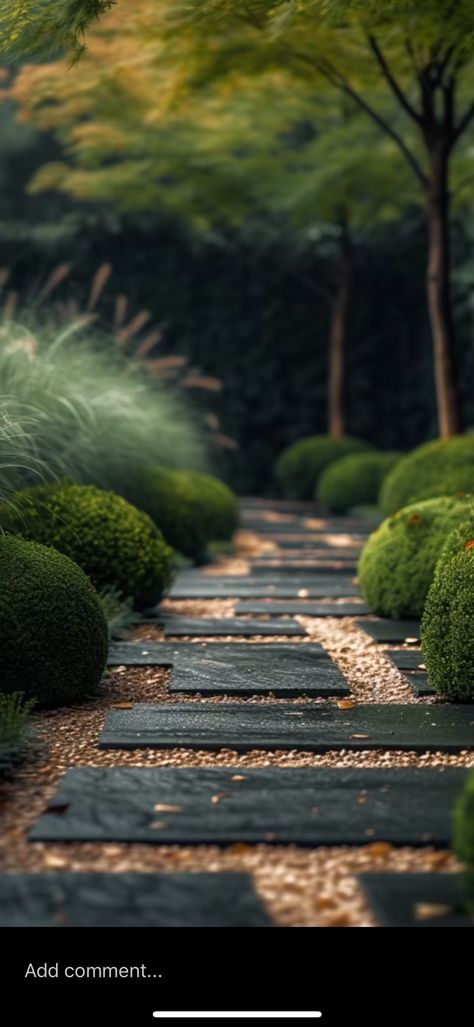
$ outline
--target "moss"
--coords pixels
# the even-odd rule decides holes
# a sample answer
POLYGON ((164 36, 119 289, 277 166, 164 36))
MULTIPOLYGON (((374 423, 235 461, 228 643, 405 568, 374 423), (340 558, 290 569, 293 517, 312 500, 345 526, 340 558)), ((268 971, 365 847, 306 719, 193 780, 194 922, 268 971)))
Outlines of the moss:
POLYGON ((474 550, 463 550, 437 569, 435 578, 428 592, 422 622, 422 647, 431 683, 435 689, 445 696, 456 701, 474 700, 474 608, 473 604, 474 584, 474 550))
POLYGON ((464 899, 467 913, 472 917, 474 916, 474 770, 471 770, 464 787, 455 805, 454 816, 453 848, 455 854, 465 867, 463 886, 464 899))
POLYGON ((371 535, 363 550, 359 565, 359 577, 363 596, 374 611, 384 616, 398 618, 421 616, 426 596, 431 583, 443 544, 449 532, 465 518, 472 500, 468 498, 442 497, 409 505, 383 522, 371 535))
POLYGON ((392 452, 368 452, 345 456, 331 464, 321 475, 317 487, 317 498, 333 512, 343 513, 356 506, 376 505, 383 480, 401 458, 400 454, 392 452))
POLYGON ((147 515, 116 494, 90 486, 66 484, 59 486, 47 486, 25 490, 14 495, 14 505, 3 508, 0 514, 0 524, 4 530, 21 533, 25 537, 53 546, 79 564, 99 590, 107 586, 112 586, 125 596, 130 597, 137 609, 158 602, 171 581, 171 553, 157 527, 147 515))
POLYGON ((199 562, 205 559, 208 544, 218 538, 228 537, 233 531, 237 522, 237 506, 235 498, 229 489, 222 483, 210 476, 186 471, 169 471, 158 468, 135 481, 134 499, 149 515, 159 527, 168 543, 179 552, 199 562))
POLYGON ((371 449, 369 445, 360 440, 349 437, 338 439, 333 439, 328 436, 321 435, 311 437, 298 441, 284 450, 279 457, 275 466, 275 476, 283 495, 291 499, 304 500, 313 499, 316 486, 321 473, 332 463, 344 456, 371 449))
POLYGON ((387 477, 382 486, 380 504, 385 516, 393 513, 412 502, 443 495, 450 495, 458 493, 474 493, 474 434, 445 440, 437 440, 424 444, 403 458, 387 477))
POLYGON ((0 644, 3 693, 22 691, 27 699, 33 699, 42 704, 55 705, 79 699, 96 687, 100 680, 105 666, 108 648, 107 625, 98 596, 88 577, 72 560, 54 549, 13 536, 2 536, 0 540, 0 644))

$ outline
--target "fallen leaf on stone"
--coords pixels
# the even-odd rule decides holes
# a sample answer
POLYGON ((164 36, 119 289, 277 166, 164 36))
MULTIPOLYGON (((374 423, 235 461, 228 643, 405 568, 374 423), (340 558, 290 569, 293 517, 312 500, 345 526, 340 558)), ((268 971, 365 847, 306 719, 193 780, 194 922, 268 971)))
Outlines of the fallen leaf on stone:
POLYGON ((453 907, 447 904, 437 903, 422 902, 415 904, 415 919, 418 921, 424 921, 440 917, 446 916, 453 912, 453 907))
POLYGON ((246 780, 246 775, 234 774, 231 778, 232 781, 242 781, 246 780))
POLYGON ((379 842, 375 842, 368 846, 367 847, 367 852, 371 855, 375 857, 380 857, 385 858, 391 853, 393 849, 393 845, 386 842, 381 841, 379 842))
POLYGON ((120 702, 118 703, 114 703, 112 704, 112 708, 117 709, 132 709, 136 703, 132 702, 120 702))
POLYGON ((62 926, 66 925, 67 921, 66 913, 62 910, 57 912, 54 917, 54 922, 56 926, 62 926))
POLYGON ((302 589, 298 590, 297 595, 300 598, 307 598, 309 595, 309 591, 306 589, 302 589))
POLYGON ((339 709, 353 709, 358 704, 354 701, 349 699, 341 699, 343 700, 338 700, 336 704, 339 709))
POLYGON ((166 822, 164 821, 153 821, 150 825, 151 830, 152 829, 160 829, 164 828, 168 826, 166 822))
POLYGON ((220 803, 222 799, 226 797, 226 793, 225 792, 221 792, 214 795, 211 798, 211 803, 215 805, 219 804, 220 803))
POLYGON ((363 740, 368 739, 371 737, 367 734, 353 734, 349 737, 352 739, 358 739, 363 740))
POLYGON ((418 638, 414 637, 406 637, 404 640, 405 643, 410 644, 415 644, 418 642, 418 638))
POLYGON ((423 663, 421 663, 417 666, 422 670, 426 670, 426 665, 423 663))
POLYGON ((367 793, 365 792, 361 792, 358 797, 357 802, 360 806, 367 803, 367 793))
POLYGON ((158 803, 153 807, 155 812, 166 813, 177 813, 182 812, 183 807, 179 805, 166 804, 162 804, 158 803))
POLYGON ((265 841, 270 842, 276 841, 278 837, 278 836, 276 832, 267 832, 265 835, 265 841))

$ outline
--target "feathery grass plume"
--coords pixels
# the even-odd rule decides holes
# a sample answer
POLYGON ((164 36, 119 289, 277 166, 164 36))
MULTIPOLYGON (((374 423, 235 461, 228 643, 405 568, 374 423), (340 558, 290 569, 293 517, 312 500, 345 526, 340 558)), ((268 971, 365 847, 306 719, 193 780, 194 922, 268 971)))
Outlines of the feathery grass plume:
POLYGON ((6 397, 2 410, 0 445, 0 486, 3 480, 10 488, 19 488, 45 480, 67 477, 77 482, 95 484, 103 488, 123 492, 130 474, 159 464, 171 467, 198 467, 205 464, 204 445, 199 425, 189 406, 177 392, 149 380, 142 371, 139 364, 127 361, 108 338, 91 334, 80 320, 59 329, 53 325, 26 326, 10 323, 0 328, 0 396, 6 397), (25 412, 18 422, 11 409, 25 412))
POLYGON ((17 762, 19 762, 24 754, 27 738, 27 723, 29 715, 34 704, 31 700, 25 702, 21 693, 17 692, 6 695, 0 692, 0 778, 9 773, 17 762))
POLYGON ((71 52, 73 61, 77 61, 85 49, 85 34, 90 25, 112 7, 115 0, 0 0, 0 56, 5 59, 14 61, 28 57, 46 56, 54 54, 59 50, 66 49, 71 52))

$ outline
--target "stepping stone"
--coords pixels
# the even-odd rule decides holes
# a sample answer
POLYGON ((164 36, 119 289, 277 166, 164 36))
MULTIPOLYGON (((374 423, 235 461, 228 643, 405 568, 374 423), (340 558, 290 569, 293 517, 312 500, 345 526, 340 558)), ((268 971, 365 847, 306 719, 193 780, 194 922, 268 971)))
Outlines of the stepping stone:
MULTIPOLYGON (((308 541, 304 539, 294 540, 289 540, 285 537, 271 538, 282 550, 302 550, 305 552, 308 550, 318 550, 325 549, 330 553, 339 552, 343 547, 334 545, 322 538, 312 536, 312 540, 308 541)), ((344 551, 351 552, 356 550, 356 557, 360 556, 362 544, 354 545, 354 540, 351 540, 351 546, 344 547, 344 551)))
POLYGON ((430 684, 426 670, 421 666, 423 663, 423 656, 420 649, 414 650, 385 650, 385 654, 391 661, 403 674, 407 679, 412 689, 418 697, 424 697, 437 694, 430 684))
POLYGON ((452 838, 452 807, 467 777, 465 768, 389 768, 383 769, 321 768, 234 768, 80 767, 67 771, 48 807, 29 833, 30 840, 55 842, 78 841, 126 842, 165 844, 208 844, 259 843, 312 845, 361 845, 378 841, 399 845, 434 845, 448 848, 452 838))
POLYGON ((359 875, 358 879, 381 927, 472 927, 473 923, 469 920, 462 907, 462 874, 424 873, 395 873, 365 874, 359 875))
POLYGON ((343 564, 339 566, 333 566, 326 561, 321 565, 316 565, 280 564, 268 566, 266 563, 261 564, 256 562, 252 564, 251 575, 264 575, 268 577, 272 573, 279 578, 284 579, 291 576, 295 578, 302 576, 311 576, 314 578, 321 574, 325 576, 339 575, 340 573, 355 575, 358 566, 353 562, 343 561, 343 564))
POLYGON ((338 667, 321 645, 308 643, 293 645, 268 645, 216 644, 179 648, 175 657, 174 669, 170 692, 175 693, 200 693, 206 695, 227 694, 231 696, 245 696, 273 693, 277 697, 307 696, 346 696, 350 694, 344 678, 338 667))
POLYGON ((247 621, 235 618, 206 619, 202 618, 176 617, 169 617, 165 622, 165 637, 193 636, 197 637, 228 636, 234 635, 248 637, 266 635, 303 636, 307 633, 304 627, 291 619, 285 620, 258 620, 247 621))
POLYGON ((287 581, 282 575, 280 578, 261 575, 261 579, 242 576, 231 578, 212 576, 184 579, 178 576, 169 594, 169 599, 216 598, 266 598, 270 597, 299 599, 301 590, 308 594, 303 598, 345 598, 358 596, 358 587, 347 575, 317 575, 311 580, 306 580, 304 576, 294 579, 289 575, 287 581))
POLYGON ((285 551, 286 552, 277 551, 270 553, 262 553, 259 557, 252 560, 252 567, 262 567, 271 565, 276 562, 283 567, 293 563, 299 567, 314 564, 324 564, 338 562, 342 562, 355 564, 360 555, 360 551, 354 551, 343 549, 334 548, 320 551, 306 550, 295 554, 285 551))
POLYGON ((0 875, 0 927, 11 927, 267 927, 271 926, 271 921, 255 892, 251 877, 244 873, 97 873, 56 872, 52 873, 4 873, 0 875))
POLYGON ((117 643, 110 645, 107 662, 109 666, 127 665, 132 666, 158 666, 169 667, 173 665, 174 646, 164 643, 142 642, 140 643, 117 643))
POLYGON ((385 619, 377 621, 360 621, 357 626, 381 643, 391 642, 410 643, 414 644, 419 643, 420 631, 420 621, 416 620, 398 620, 385 619))
POLYGON ((210 750, 230 749, 240 752, 252 750, 294 750, 320 752, 344 749, 362 751, 378 749, 421 752, 458 752, 471 746, 474 734, 474 709, 471 705, 443 706, 373 704, 356 706, 349 710, 327 705, 243 704, 137 704, 132 709, 114 710, 109 714, 99 739, 100 749, 183 748, 210 750))
POLYGON ((234 611, 237 615, 241 614, 256 615, 264 614, 276 616, 292 615, 321 617, 330 616, 338 617, 357 616, 371 613, 370 608, 361 602, 353 603, 323 603, 303 601, 296 602, 286 601, 259 602, 252 600, 238 602, 234 611))

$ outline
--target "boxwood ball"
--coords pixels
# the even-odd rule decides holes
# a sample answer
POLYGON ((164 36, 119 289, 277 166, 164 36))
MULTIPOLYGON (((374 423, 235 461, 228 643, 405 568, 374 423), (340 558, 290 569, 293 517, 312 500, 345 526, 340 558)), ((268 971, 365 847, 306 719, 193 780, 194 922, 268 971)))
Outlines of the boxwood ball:
POLYGON ((280 454, 275 466, 275 477, 281 491, 285 497, 298 500, 313 500, 316 486, 321 473, 333 462, 347 455, 371 449, 370 445, 358 439, 350 437, 335 439, 328 436, 320 435, 303 439, 289 446, 280 454))
POLYGON ((423 615, 421 636, 424 656, 431 683, 436 690, 449 699, 462 702, 473 701, 474 695, 474 539, 472 547, 466 548, 437 568, 435 577, 428 592, 423 615))
POLYGON ((13 536, 1 536, 0 541, 0 621, 1 687, 5 694, 20 691, 27 697, 35 700, 42 705, 57 705, 79 699, 96 687, 102 676, 107 658, 108 646, 107 625, 98 595, 86 574, 71 559, 51 548, 13 536))
POLYGON ((449 533, 465 519, 472 501, 471 498, 440 497, 410 505, 385 520, 371 535, 362 552, 358 570, 362 593, 366 601, 375 612, 384 616, 395 618, 421 617, 427 593, 444 543, 449 533))
POLYGON ((15 495, 13 504, 0 510, 0 526, 5 530, 21 534, 25 537, 54 547, 78 563, 98 589, 112 585, 126 597, 130 597, 138 609, 158 602, 171 582, 171 552, 158 528, 147 515, 120 496, 93 486, 62 484, 25 489, 15 495))

